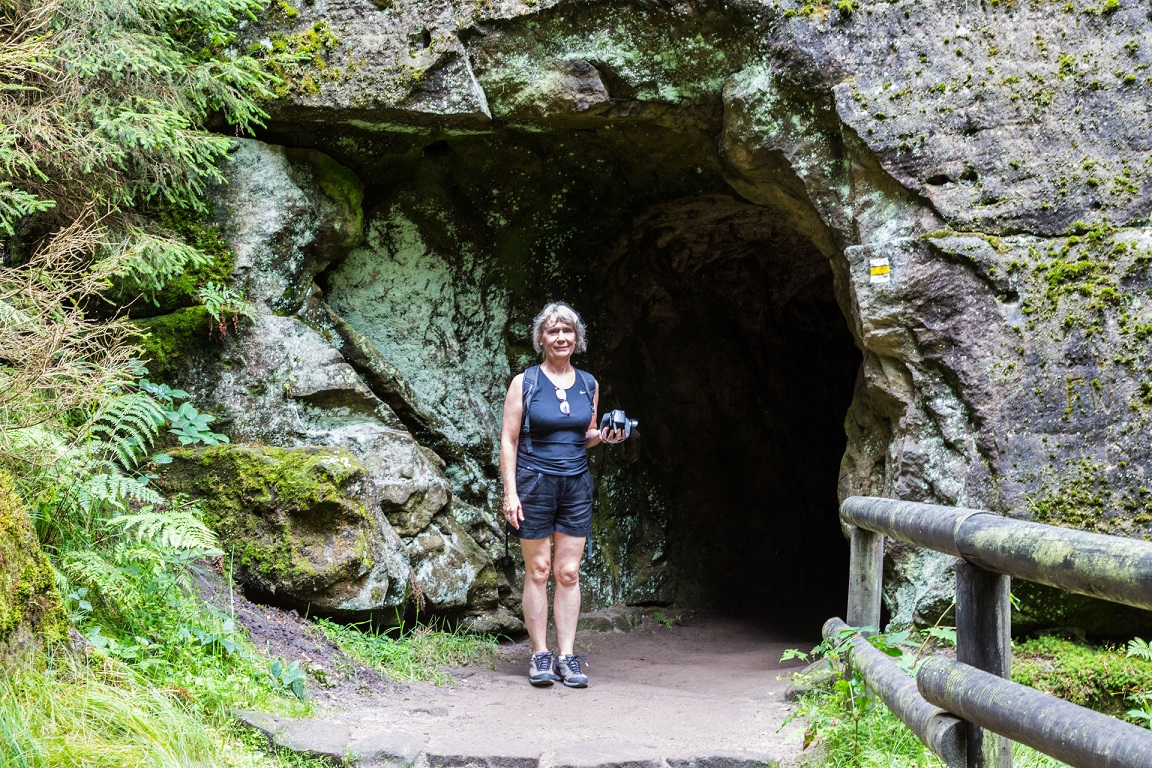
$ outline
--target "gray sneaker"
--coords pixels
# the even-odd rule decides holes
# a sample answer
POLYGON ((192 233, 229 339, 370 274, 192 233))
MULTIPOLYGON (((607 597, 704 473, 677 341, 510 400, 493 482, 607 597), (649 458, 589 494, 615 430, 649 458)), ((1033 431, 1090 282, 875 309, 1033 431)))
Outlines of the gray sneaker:
POLYGON ((587 664, 587 656, 579 655, 559 655, 555 661, 555 671, 558 676, 565 686, 575 688, 586 688, 588 684, 588 677, 583 671, 581 663, 587 664))
POLYGON ((553 672, 553 655, 549 650, 533 654, 530 661, 529 674, 530 683, 535 686, 542 687, 550 686, 561 678, 553 672))

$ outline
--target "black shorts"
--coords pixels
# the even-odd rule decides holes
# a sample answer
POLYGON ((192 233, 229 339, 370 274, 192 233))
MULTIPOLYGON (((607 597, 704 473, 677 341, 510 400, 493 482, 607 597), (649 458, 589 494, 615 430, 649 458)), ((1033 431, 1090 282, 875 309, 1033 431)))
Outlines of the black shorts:
POLYGON ((548 538, 557 532, 576 537, 588 538, 591 530, 594 489, 594 483, 590 469, 576 476, 558 476, 524 468, 516 468, 516 485, 524 516, 519 529, 510 529, 513 535, 521 539, 536 540, 548 538))

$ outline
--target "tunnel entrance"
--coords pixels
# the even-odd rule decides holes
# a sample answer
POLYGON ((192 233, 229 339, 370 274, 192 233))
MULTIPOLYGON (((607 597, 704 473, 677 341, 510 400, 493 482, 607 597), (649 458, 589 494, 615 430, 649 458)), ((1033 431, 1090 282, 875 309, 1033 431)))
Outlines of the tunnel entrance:
POLYGON ((598 311, 611 317, 612 348, 603 373, 621 403, 626 403, 645 426, 641 456, 669 497, 668 556, 680 574, 679 598, 687 605, 778 621, 816 623, 843 610, 848 572, 847 546, 841 534, 837 514, 836 480, 845 445, 844 421, 861 358, 834 297, 832 271, 827 258, 772 211, 724 194, 661 202, 640 215, 600 269, 606 278, 598 311))
MULTIPOLYGON (((696 122, 604 124, 590 128, 519 131, 505 129, 478 135, 436 135, 416 145, 410 135, 335 136, 324 148, 363 178, 368 242, 401 242, 382 234, 418 229, 424 247, 452 265, 460 281, 481 281, 483 290, 508 296, 507 349, 513 374, 535 360, 527 336, 531 318, 546 301, 562 298, 576 306, 590 323, 590 352, 578 363, 601 380, 601 408, 622 407, 641 422, 642 438, 624 450, 599 452, 600 484, 618 492, 600 493, 597 549, 585 572, 596 601, 708 608, 816 630, 822 620, 844 610, 849 552, 837 518, 837 477, 846 442, 844 424, 861 359, 835 297, 830 261, 780 213, 741 199, 725 181, 714 141, 719 129, 714 116, 696 122)), ((335 284, 322 274, 318 282, 327 295, 335 284)), ((498 474, 492 465, 489 486, 498 488, 498 474)))

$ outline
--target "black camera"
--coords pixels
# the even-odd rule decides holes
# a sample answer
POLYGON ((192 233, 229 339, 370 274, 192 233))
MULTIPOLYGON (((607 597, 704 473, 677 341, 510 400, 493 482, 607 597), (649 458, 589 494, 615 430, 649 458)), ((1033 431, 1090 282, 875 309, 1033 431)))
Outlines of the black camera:
POLYGON ((600 426, 601 430, 606 428, 610 429, 623 431, 626 439, 631 437, 632 430, 638 426, 638 421, 628 418, 624 410, 617 409, 604 414, 601 419, 600 426))

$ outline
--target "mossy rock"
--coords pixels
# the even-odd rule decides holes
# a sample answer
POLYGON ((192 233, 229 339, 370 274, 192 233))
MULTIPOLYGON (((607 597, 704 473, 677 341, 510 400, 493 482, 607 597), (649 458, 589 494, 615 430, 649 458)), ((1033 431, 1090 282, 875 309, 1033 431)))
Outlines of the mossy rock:
POLYGON ((190 267, 166 282, 160 291, 149 291, 135 281, 116 279, 104 295, 114 306, 127 306, 130 318, 152 317, 171 313, 181 308, 194 306, 202 302, 198 291, 209 284, 224 285, 230 280, 236 260, 235 255, 208 214, 198 214, 173 209, 156 211, 154 216, 185 244, 192 247, 209 258, 205 263, 190 267))
POLYGON ((1127 655, 1123 648, 1088 645, 1053 635, 1048 635, 1015 644, 1012 676, 1015 681, 1109 715, 1119 717, 1133 707, 1127 698, 1133 694, 1152 690, 1152 661, 1127 655))
POLYGON ((68 622, 56 586, 51 566, 41 550, 26 509, 14 489, 11 476, 0 469, 0 653, 26 645, 30 642, 59 641, 67 635, 68 622))
POLYGON ((228 445, 204 449, 172 451, 173 461, 158 484, 167 490, 185 493, 203 499, 204 521, 218 533, 224 549, 232 553, 240 581, 287 600, 335 611, 361 593, 376 595, 382 604, 390 590, 387 574, 373 568, 386 549, 380 522, 370 515, 365 500, 367 471, 357 458, 344 448, 245 446, 228 445))
POLYGON ((147 333, 142 343, 145 359, 148 363, 151 374, 157 378, 165 378, 168 374, 181 369, 188 355, 214 343, 213 331, 214 321, 204 306, 193 306, 179 309, 166 315, 136 320, 136 324, 147 333))

